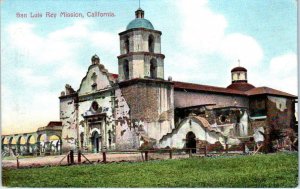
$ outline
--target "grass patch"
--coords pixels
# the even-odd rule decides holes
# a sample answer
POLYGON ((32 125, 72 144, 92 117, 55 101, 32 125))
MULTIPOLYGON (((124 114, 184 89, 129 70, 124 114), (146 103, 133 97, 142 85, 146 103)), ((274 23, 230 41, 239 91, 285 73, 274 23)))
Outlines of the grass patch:
POLYGON ((11 187, 296 187, 298 184, 298 153, 280 153, 274 154, 217 158, 195 158, 176 160, 155 161, 135 163, 118 163, 61 167, 36 168, 15 170, 3 170, 3 185, 11 187))

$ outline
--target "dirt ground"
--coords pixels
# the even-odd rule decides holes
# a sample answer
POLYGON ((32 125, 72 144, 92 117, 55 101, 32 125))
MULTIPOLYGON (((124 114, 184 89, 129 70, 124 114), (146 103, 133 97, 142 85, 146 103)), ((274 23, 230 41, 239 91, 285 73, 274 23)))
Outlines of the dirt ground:
MULTIPOLYGON (((26 167, 36 167, 51 166, 68 165, 66 155, 56 155, 54 156, 49 156, 27 157, 26 158, 20 157, 19 160, 19 167, 25 168, 26 167)), ((109 162, 121 162, 132 161, 136 162, 138 161, 142 161, 145 159, 144 154, 138 153, 125 153, 119 154, 111 153, 107 153, 106 156, 106 161, 109 162)), ((10 157, 8 158, 2 158, 2 168, 17 168, 17 162, 16 158, 10 157)), ((92 163, 102 163, 103 159, 102 153, 90 153, 88 154, 84 154, 85 157, 92 163)), ((169 159, 169 154, 157 154, 151 153, 148 155, 149 159, 149 160, 160 159, 169 159)), ((171 157, 174 159, 183 158, 187 158, 190 156, 187 154, 175 154, 171 157)), ((88 161, 83 157, 81 157, 81 162, 84 163, 88 163, 88 161)), ((74 158, 75 163, 78 163, 77 155, 75 155, 74 158)))

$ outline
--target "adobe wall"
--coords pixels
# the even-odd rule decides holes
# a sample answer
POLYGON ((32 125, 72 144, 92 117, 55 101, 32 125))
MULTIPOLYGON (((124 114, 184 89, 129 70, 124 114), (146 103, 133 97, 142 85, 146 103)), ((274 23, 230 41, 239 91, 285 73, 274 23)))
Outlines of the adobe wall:
POLYGON ((214 93, 201 92, 201 91, 197 92, 191 91, 187 91, 187 92, 175 89, 174 92, 175 96, 174 97, 174 102, 175 108, 178 107, 183 107, 194 106, 204 104, 216 104, 215 108, 216 107, 220 107, 233 106, 245 107, 249 108, 249 101, 248 97, 244 96, 234 95, 229 95, 214 93))
POLYGON ((282 97, 268 96, 267 99, 267 110, 268 124, 275 129, 284 129, 291 128, 294 115, 293 103, 292 99, 290 99, 282 97))
POLYGON ((115 122, 116 128, 115 126, 116 142, 116 149, 118 150, 135 149, 139 148, 140 144, 139 141, 139 137, 137 134, 139 123, 132 123, 132 119, 130 117, 130 112, 131 110, 122 93, 121 89, 117 88, 115 91, 115 109, 114 114, 115 118, 115 122))
POLYGON ((173 93, 173 89, 171 83, 144 81, 138 81, 140 82, 126 86, 121 87, 122 94, 130 109, 130 116, 132 123, 133 127, 139 127, 139 132, 148 136, 151 138, 156 140, 156 142, 165 134, 171 131, 174 127, 174 116, 173 93), (136 124, 139 123, 139 125, 136 124))

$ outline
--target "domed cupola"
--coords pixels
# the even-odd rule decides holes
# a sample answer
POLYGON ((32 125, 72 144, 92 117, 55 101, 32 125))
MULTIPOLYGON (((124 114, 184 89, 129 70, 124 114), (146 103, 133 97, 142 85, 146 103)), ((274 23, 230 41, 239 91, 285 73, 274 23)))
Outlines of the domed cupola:
POLYGON ((144 19, 144 11, 139 7, 135 12, 135 19, 128 24, 126 30, 120 33, 120 54, 118 57, 118 64, 119 76, 118 78, 120 82, 124 81, 138 78, 143 79, 160 80, 164 80, 164 60, 165 56, 161 52, 161 31, 155 30, 153 26, 150 21, 144 19))
POLYGON ((247 91, 255 87, 247 82, 247 69, 243 67, 239 66, 237 67, 236 67, 231 70, 232 84, 227 87, 227 88, 232 89, 243 91, 247 91))
POLYGON ((136 18, 129 23, 126 28, 126 30, 132 29, 135 28, 142 28, 154 30, 154 28, 152 24, 149 20, 145 19, 144 18, 144 11, 140 8, 136 10, 135 13, 136 18))

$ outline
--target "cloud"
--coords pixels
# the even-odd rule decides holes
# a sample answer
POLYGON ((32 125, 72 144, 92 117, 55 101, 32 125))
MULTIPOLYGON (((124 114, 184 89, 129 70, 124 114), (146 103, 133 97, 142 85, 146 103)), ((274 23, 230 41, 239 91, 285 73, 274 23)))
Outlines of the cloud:
POLYGON ((269 74, 264 75, 266 80, 266 84, 271 87, 296 95, 298 94, 297 73, 297 55, 294 53, 287 53, 282 55, 272 58, 269 65, 269 74))
POLYGON ((271 60, 269 66, 270 73, 273 75, 284 76, 290 76, 291 73, 296 73, 297 71, 297 55, 294 53, 288 53, 283 55, 275 57, 272 59, 271 60))
MULTIPOLYGON (((40 33, 40 28, 33 24, 19 22, 8 25, 5 30, 5 50, 5 60, 3 73, 8 73, 5 77, 11 79, 6 79, 3 84, 5 85, 3 97, 5 101, 3 104, 3 117, 2 124, 6 126, 2 129, 6 132, 26 132, 33 131, 46 124, 51 120, 59 120, 59 104, 58 97, 65 84, 68 83, 76 90, 85 74, 90 60, 86 55, 92 49, 96 49, 105 55, 104 57, 108 55, 116 56, 118 52, 118 36, 115 31, 110 32, 96 31, 94 22, 79 20, 68 26, 46 33, 40 33), (17 57, 17 65, 14 59, 17 57), (87 62, 82 62, 82 60, 87 60, 87 62), (13 59, 7 58, 12 56, 13 59)), ((93 56, 93 50, 89 56, 93 56)), ((100 55, 101 61, 105 63, 100 55)))
POLYGON ((212 12, 208 6, 208 1, 178 1, 177 5, 182 23, 181 27, 181 42, 185 48, 187 48, 191 51, 199 52, 204 53, 214 53, 217 49, 220 42, 224 36, 224 32, 227 26, 227 22, 223 15, 212 12))
POLYGON ((24 85, 29 86, 35 87, 36 86, 48 86, 50 82, 49 77, 47 76, 38 75, 37 73, 33 73, 33 70, 28 68, 23 68, 25 69, 21 69, 17 70, 16 74, 23 79, 20 81, 24 83, 24 85))
MULTIPOLYGON (((221 69, 225 70, 229 67, 231 68, 238 65, 238 59, 241 59, 241 65, 249 68, 259 67, 262 62, 264 55, 263 50, 257 40, 251 36, 240 33, 225 33, 229 23, 223 15, 213 11, 209 6, 209 1, 196 1, 198 0, 185 1, 179 0, 176 4, 180 16, 179 22, 181 26, 179 33, 180 49, 183 49, 179 53, 188 55, 188 59, 185 61, 185 65, 187 61, 196 62, 203 65, 198 65, 198 69, 189 69, 187 76, 183 79, 192 80, 197 83, 200 79, 200 77, 205 78, 201 80, 207 80, 206 75, 212 75, 208 78, 211 78, 218 75, 219 80, 214 80, 216 81, 215 85, 225 85, 226 78, 224 72, 220 71, 221 69), (195 77, 196 74, 199 77, 195 77)), ((180 63, 178 60, 176 65, 173 66, 178 67, 180 63)))
POLYGON ((245 35, 238 33, 233 33, 235 34, 230 34, 224 37, 220 43, 219 51, 226 60, 231 63, 230 66, 232 67, 237 65, 236 63, 239 58, 241 62, 241 65, 248 68, 257 66, 261 63, 263 56, 263 51, 259 44, 258 43, 253 37, 245 35))

